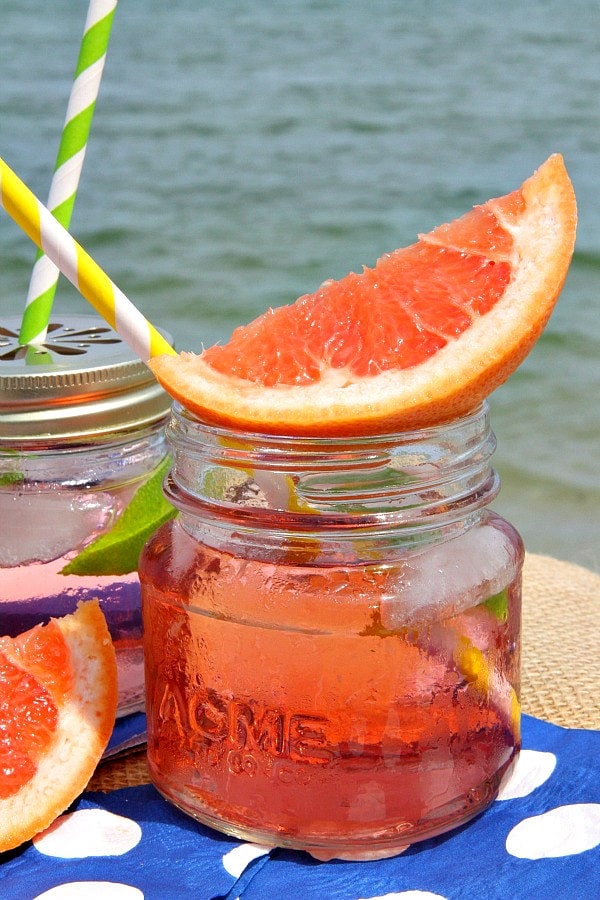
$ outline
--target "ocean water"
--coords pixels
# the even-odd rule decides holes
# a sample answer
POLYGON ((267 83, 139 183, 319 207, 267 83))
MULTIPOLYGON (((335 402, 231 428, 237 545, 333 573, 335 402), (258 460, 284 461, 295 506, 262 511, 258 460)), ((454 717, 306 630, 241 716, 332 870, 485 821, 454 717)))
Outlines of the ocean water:
MULTIPOLYGON (((234 326, 315 288, 327 277, 341 277, 477 203, 515 188, 554 150, 564 154, 578 196, 580 218, 576 250, 569 278, 549 326, 524 365, 491 397, 492 419, 499 443, 495 461, 504 485, 495 507, 519 528, 529 549, 600 569, 600 7, 592 0, 493 3, 377 0, 366 3, 337 0, 189 0, 126 2, 119 3, 71 231, 150 320, 171 330, 180 348, 193 349, 226 339, 234 326)), ((40 197, 46 198, 88 4, 82 0, 3 0, 0 45, 0 154, 40 197)), ((14 223, 0 212, 0 316, 22 309, 35 251, 14 223)), ((63 278, 55 302, 56 312, 87 311, 87 305, 63 278)))

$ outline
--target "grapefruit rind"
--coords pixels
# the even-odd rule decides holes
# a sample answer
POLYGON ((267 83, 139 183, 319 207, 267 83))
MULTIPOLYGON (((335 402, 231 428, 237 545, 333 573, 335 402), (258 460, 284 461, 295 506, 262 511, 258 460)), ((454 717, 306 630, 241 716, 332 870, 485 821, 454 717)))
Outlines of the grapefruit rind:
MULTIPOLYGON (((188 409, 209 423, 275 434, 304 435, 343 435, 384 433, 440 424, 468 413, 509 377, 529 353, 547 323, 565 281, 574 247, 577 214, 575 195, 561 155, 552 155, 522 186, 523 209, 518 216, 505 215, 501 197, 485 205, 493 210, 513 239, 511 258, 512 277, 502 297, 489 312, 475 319, 470 327, 424 362, 403 370, 392 369, 360 379, 344 369, 325 368, 319 381, 306 385, 264 386, 233 376, 225 375, 206 364, 201 355, 185 352, 175 356, 161 355, 148 362, 161 385, 188 409)), ((420 239, 437 244, 438 229, 420 239)))
POLYGON ((15 794, 0 800, 0 852, 15 848, 48 827, 84 790, 106 747, 114 726, 117 704, 117 674, 115 650, 98 601, 92 600, 79 604, 76 613, 56 619, 68 647, 74 677, 72 690, 64 702, 60 704, 58 722, 51 744, 37 763, 37 771, 34 777, 15 794))

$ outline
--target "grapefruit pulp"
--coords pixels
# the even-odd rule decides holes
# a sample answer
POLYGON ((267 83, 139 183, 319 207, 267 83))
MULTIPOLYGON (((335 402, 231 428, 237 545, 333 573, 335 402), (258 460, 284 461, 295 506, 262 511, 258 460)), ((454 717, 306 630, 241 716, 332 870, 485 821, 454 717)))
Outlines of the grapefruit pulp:
POLYGON ((85 788, 108 742, 114 724, 117 700, 117 675, 115 653, 103 614, 97 600, 79 604, 75 613, 36 627, 16 638, 0 637, 0 851, 11 849, 30 839, 53 822, 85 788))
POLYGON ((372 269, 324 283, 315 293, 300 297, 294 304, 270 310, 248 325, 237 328, 227 344, 195 353, 156 356, 149 364, 159 381, 172 396, 208 423, 278 434, 322 436, 384 433, 446 422, 473 409, 511 374, 531 349, 548 320, 566 277, 574 246, 576 222, 576 198, 561 155, 554 154, 518 190, 474 208, 461 218, 419 236, 419 242, 383 256, 372 269))

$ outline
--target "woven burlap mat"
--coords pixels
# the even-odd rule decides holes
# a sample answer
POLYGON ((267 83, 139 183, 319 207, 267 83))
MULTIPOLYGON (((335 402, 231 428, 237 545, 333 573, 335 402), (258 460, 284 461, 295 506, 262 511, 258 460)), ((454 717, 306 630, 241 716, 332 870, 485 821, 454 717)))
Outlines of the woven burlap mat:
POLYGON ((545 556, 529 554, 526 559, 523 578, 522 683, 522 707, 524 712, 562 726, 600 729, 600 575, 577 565, 545 556))
MULTIPOLYGON (((600 729, 600 575, 574 564, 541 555, 527 554, 523 575, 522 686, 522 708, 525 713, 563 726, 600 729)), ((145 750, 139 750, 126 756, 101 764, 89 784, 89 790, 107 791, 149 782, 145 750)))

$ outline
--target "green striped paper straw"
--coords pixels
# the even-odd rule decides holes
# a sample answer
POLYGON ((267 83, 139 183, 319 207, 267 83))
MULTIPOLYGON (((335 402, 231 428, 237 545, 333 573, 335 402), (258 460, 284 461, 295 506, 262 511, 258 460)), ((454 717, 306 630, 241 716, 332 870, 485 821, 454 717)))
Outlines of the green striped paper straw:
MULTIPOLYGON (((47 206, 55 217, 65 228, 69 227, 86 151, 87 144, 105 62, 114 14, 118 0, 90 0, 81 46, 53 175, 47 206)), ((31 277, 19 337, 20 344, 39 344, 44 342, 60 271, 44 253, 38 251, 31 277)))
POLYGON ((13 170, 0 157, 0 204, 37 246, 45 252, 65 276, 120 335, 144 362, 155 356, 164 354, 177 355, 175 351, 155 327, 150 323, 100 267, 19 178, 13 170))

